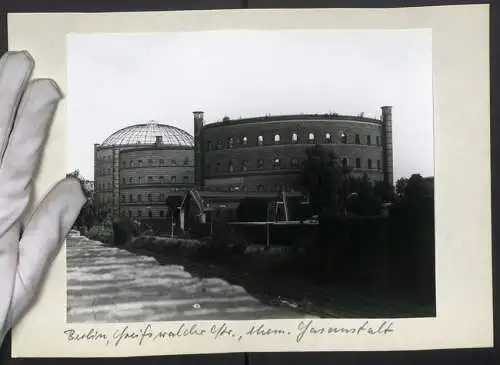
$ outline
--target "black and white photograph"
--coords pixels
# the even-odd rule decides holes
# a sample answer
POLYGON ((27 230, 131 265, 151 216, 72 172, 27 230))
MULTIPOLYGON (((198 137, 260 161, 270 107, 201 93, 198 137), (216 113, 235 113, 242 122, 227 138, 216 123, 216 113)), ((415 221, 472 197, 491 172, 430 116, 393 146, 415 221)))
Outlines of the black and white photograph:
POLYGON ((124 34, 71 34, 67 36, 67 174, 80 180, 87 200, 67 239, 67 323, 120 323, 161 321, 326 318, 413 318, 436 317, 432 31, 428 29, 384 30, 246 30, 124 34))

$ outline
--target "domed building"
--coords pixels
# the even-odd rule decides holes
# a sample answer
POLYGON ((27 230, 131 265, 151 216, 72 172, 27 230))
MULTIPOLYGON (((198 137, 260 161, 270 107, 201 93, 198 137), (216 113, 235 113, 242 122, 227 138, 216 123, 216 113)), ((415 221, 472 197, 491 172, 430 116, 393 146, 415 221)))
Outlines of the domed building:
POLYGON ((271 205, 276 203, 277 195, 302 199, 302 195, 294 186, 307 149, 317 144, 336 154, 344 167, 348 167, 354 176, 368 175, 371 180, 393 184, 392 111, 391 106, 382 106, 380 119, 336 114, 305 114, 269 116, 234 119, 225 118, 221 121, 206 124, 203 111, 194 111, 194 136, 179 128, 153 121, 126 127, 114 133, 94 147, 95 159, 95 199, 99 211, 112 217, 123 215, 142 221, 155 221, 164 226, 172 197, 179 209, 180 227, 186 215, 205 219, 205 212, 223 209, 234 209, 243 198, 254 197, 267 200, 271 205), (185 208, 190 205, 194 207, 188 212, 185 208))
POLYGON ((94 144, 95 203, 100 214, 112 217, 124 215, 141 220, 164 220, 167 214, 167 198, 172 195, 177 196, 183 196, 186 190, 194 186, 194 139, 188 132, 173 126, 151 121, 150 122, 132 125, 117 131, 104 140, 102 144, 94 144))

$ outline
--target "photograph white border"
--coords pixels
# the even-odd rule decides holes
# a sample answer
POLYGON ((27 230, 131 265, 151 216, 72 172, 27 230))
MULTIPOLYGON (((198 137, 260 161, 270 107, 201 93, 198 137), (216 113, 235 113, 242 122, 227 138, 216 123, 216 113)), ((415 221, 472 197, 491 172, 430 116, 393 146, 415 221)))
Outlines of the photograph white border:
MULTIPOLYGON (((237 333, 243 333, 255 324, 262 323, 271 328, 279 328, 293 335, 244 337, 240 342, 230 337, 215 339, 211 336, 174 338, 160 341, 129 341, 123 346, 112 346, 103 341, 69 341, 65 331, 70 328, 82 333, 91 329, 113 336, 114 331, 124 329, 124 324, 66 324, 66 277, 65 248, 61 250, 49 272, 36 304, 13 330, 12 357, 96 357, 210 353, 290 351, 344 351, 409 350, 487 347, 493 347, 490 146, 489 73, 489 5, 468 5, 433 7, 388 9, 322 9, 189 11, 142 13, 96 13, 8 14, 9 50, 27 49, 36 61, 35 77, 48 77, 56 80, 64 93, 66 89, 66 35, 73 33, 137 33, 239 29, 401 29, 430 28, 433 34, 433 54, 435 173, 437 318, 393 319, 394 332, 389 335, 309 335, 298 344, 295 337, 299 320, 225 321, 237 333)), ((40 201, 42 197, 66 172, 66 104, 63 100, 56 115, 35 187, 35 200, 40 201)), ((364 319, 315 319, 316 326, 357 327, 363 325, 364 319)), ((174 330, 181 322, 150 323, 153 331, 174 330)), ((128 330, 143 330, 145 323, 128 324, 128 330)))

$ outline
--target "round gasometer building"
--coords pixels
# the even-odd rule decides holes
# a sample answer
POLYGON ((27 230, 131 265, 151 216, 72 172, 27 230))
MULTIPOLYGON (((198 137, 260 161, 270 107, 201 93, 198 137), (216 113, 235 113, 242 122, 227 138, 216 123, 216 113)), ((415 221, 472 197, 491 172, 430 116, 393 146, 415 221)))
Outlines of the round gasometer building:
POLYGON ((145 123, 135 124, 117 131, 104 140, 101 144, 94 144, 95 203, 99 213, 115 217, 119 215, 124 215, 141 220, 146 219, 150 220, 163 219, 167 213, 166 199, 167 195, 176 195, 183 196, 186 190, 194 186, 194 154, 193 150, 194 142, 193 136, 179 128, 154 121, 145 123))
POLYGON ((257 197, 272 201, 281 192, 288 192, 287 196, 302 196, 294 187, 307 149, 315 145, 320 145, 328 151, 333 151, 343 166, 348 167, 352 175, 360 177, 365 174, 373 181, 393 182, 392 121, 392 107, 383 106, 380 119, 334 114, 308 114, 267 116, 232 120, 228 118, 212 123, 205 123, 203 111, 194 111, 194 136, 179 128, 154 121, 132 125, 117 131, 94 147, 95 171, 95 201, 99 213, 113 217, 124 215, 139 220, 164 222, 168 214, 168 201, 171 196, 183 205, 188 192, 198 191, 193 196, 196 203, 195 211, 208 207, 223 206, 237 206, 241 200, 247 197, 257 197))
POLYGON ((306 157, 306 150, 315 144, 335 153, 342 165, 349 168, 352 175, 360 177, 365 173, 373 181, 383 181, 393 184, 392 127, 392 107, 383 106, 380 119, 332 114, 312 114, 269 116, 231 120, 227 118, 221 121, 208 124, 204 123, 203 112, 194 112, 195 150, 195 177, 196 185, 202 185, 204 190, 221 191, 273 192, 286 191, 293 191, 301 161, 306 157))

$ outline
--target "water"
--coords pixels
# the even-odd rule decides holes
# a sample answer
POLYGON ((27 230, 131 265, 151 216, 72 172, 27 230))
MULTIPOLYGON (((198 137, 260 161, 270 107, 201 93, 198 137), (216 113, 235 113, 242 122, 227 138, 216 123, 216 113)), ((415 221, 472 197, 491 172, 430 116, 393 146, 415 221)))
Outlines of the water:
POLYGON ((223 279, 194 277, 180 265, 161 265, 152 257, 138 255, 94 241, 83 238, 68 238, 67 243, 67 286, 68 299, 67 318, 69 323, 84 322, 131 322, 181 320, 220 320, 290 318, 304 317, 298 313, 284 308, 272 307, 263 304, 247 293, 243 287, 232 285, 223 279))

